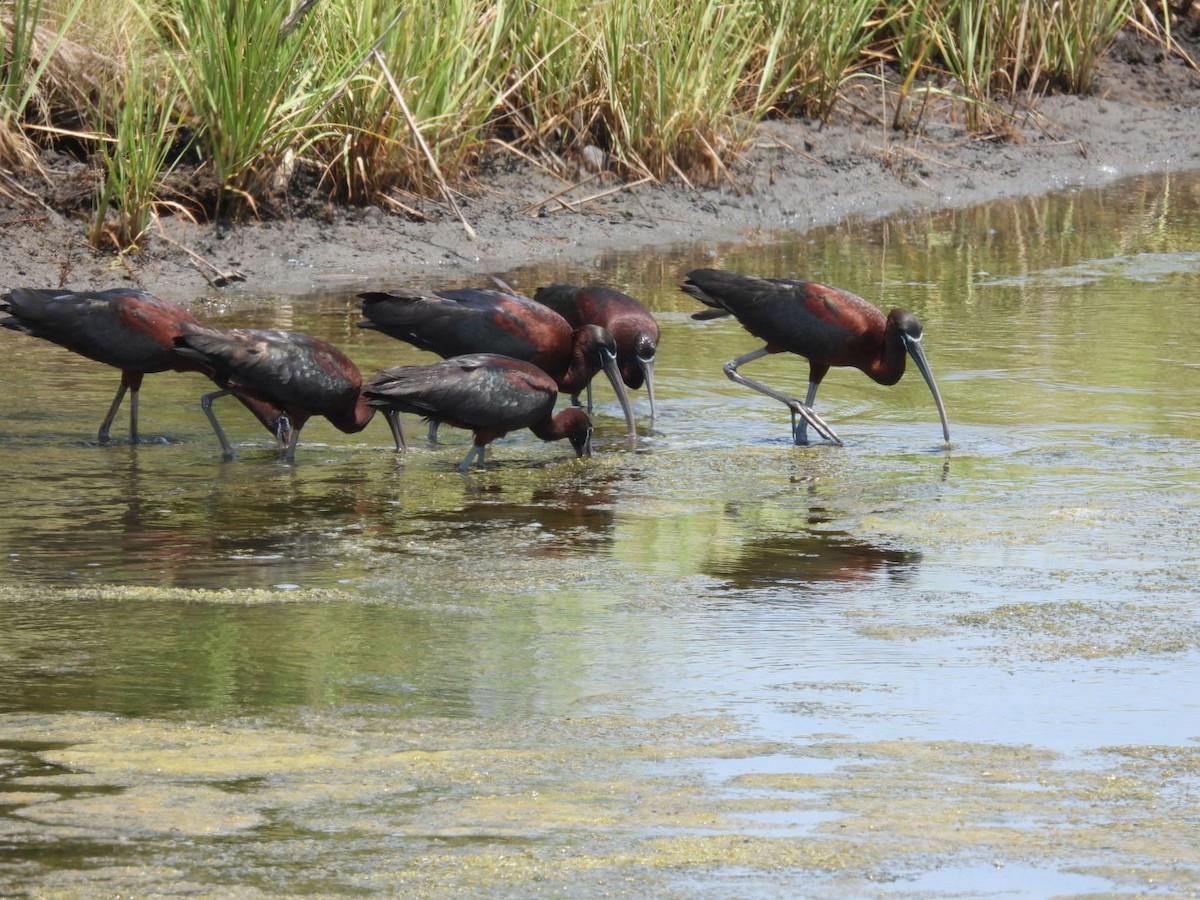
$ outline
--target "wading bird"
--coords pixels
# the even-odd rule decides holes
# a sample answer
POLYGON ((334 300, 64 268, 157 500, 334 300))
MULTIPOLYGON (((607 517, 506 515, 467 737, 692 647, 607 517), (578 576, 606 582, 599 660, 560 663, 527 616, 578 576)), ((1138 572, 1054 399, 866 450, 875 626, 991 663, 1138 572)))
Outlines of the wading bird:
POLYGON ((806 443, 809 423, 823 437, 840 444, 840 438, 812 411, 817 389, 831 366, 857 367, 879 384, 893 386, 905 372, 906 354, 912 357, 932 393, 940 417, 945 441, 951 440, 942 400, 921 346, 922 325, 908 310, 893 309, 886 316, 863 298, 832 286, 790 279, 770 279, 711 269, 698 269, 688 273, 681 290, 712 308, 692 315, 699 321, 732 314, 749 333, 767 342, 764 347, 730 361, 723 369, 729 378, 785 403, 792 413, 793 440, 798 444, 806 443), (777 352, 791 352, 809 359, 809 386, 804 403, 741 375, 737 370, 743 364, 777 352))
MULTIPOLYGON (((197 318, 181 307, 144 291, 127 289, 77 292, 53 289, 16 288, 0 296, 0 326, 53 342, 80 355, 122 370, 121 383, 97 435, 102 443, 109 440, 111 427, 126 393, 130 394, 130 441, 138 443, 138 400, 144 375, 166 371, 197 372, 212 377, 215 370, 204 361, 186 357, 177 350, 175 342, 185 324, 199 324, 197 318)), ((234 395, 255 414, 282 446, 289 440, 289 424, 280 410, 236 391, 234 395)))
POLYGON ((229 392, 244 394, 282 409, 290 424, 290 437, 285 450, 285 458, 293 460, 300 431, 311 417, 322 416, 344 433, 356 433, 365 428, 375 411, 362 394, 362 375, 355 364, 331 344, 302 333, 261 329, 225 329, 185 323, 174 343, 181 354, 212 367, 214 380, 224 389, 203 396, 200 402, 221 444, 225 459, 235 455, 211 407, 213 400, 229 392))
MULTIPOLYGON (((617 364, 617 347, 611 334, 594 324, 574 328, 556 311, 527 297, 504 290, 473 288, 432 292, 404 289, 359 294, 366 321, 359 324, 447 358, 476 353, 498 354, 532 363, 552 377, 558 390, 574 397, 583 391, 597 372, 603 370, 614 388, 625 417, 630 441, 637 437, 629 401, 617 364)), ((435 438, 437 417, 431 419, 430 438, 435 438)))
MULTIPOLYGON (((567 438, 579 457, 590 456, 591 422, 584 410, 574 406, 553 414, 558 391, 555 382, 545 371, 532 363, 496 354, 478 353, 457 356, 429 365, 401 366, 387 369, 370 380, 363 391, 371 404, 387 413, 408 412, 474 432, 474 443, 458 468, 466 473, 474 459, 483 468, 487 444, 509 432, 526 426, 546 442, 567 438)), ((401 431, 394 429, 398 451, 404 447, 401 431)))
MULTIPOLYGON (((653 373, 660 333, 658 324, 648 309, 636 299, 620 292, 599 286, 580 286, 564 283, 556 283, 535 290, 534 299, 549 306, 565 318, 573 328, 589 324, 602 327, 612 335, 616 345, 617 364, 624 384, 633 391, 646 385, 650 407, 650 428, 655 424, 655 406, 653 373)), ((591 408, 591 386, 590 382, 587 388, 589 412, 591 408)))

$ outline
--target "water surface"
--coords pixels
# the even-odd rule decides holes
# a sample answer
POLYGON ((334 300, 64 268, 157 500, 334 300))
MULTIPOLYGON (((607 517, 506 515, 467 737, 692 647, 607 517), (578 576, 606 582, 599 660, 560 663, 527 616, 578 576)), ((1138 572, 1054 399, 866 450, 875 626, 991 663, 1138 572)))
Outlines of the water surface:
MULTIPOLYGON (((464 478, 455 471, 468 439, 451 429, 397 460, 383 420, 350 437, 319 421, 306 427, 294 466, 276 460, 267 435, 234 404, 220 409, 240 458, 224 463, 197 401, 207 386, 197 375, 150 375, 142 391, 144 445, 98 444, 94 433, 117 385, 115 372, 23 335, 0 332, 0 441, 6 456, 0 515, 0 887, 14 894, 403 894, 753 896, 1035 896, 1156 890, 1185 895, 1200 887, 1200 856, 1190 836, 1200 779, 1200 627, 1195 606, 1200 547, 1200 328, 1193 310, 1200 273, 1200 178, 1166 176, 959 211, 861 223, 736 246, 712 245, 496 273, 524 290, 552 280, 602 281, 640 296, 660 318, 659 421, 647 431, 645 393, 633 394, 643 436, 631 451, 610 389, 597 385, 597 455, 587 464, 522 432, 497 444, 490 470, 464 478), (847 446, 791 446, 785 408, 724 379, 722 363, 759 345, 732 321, 692 322, 696 304, 676 289, 684 271, 703 265, 824 281, 917 313, 951 421, 952 447, 943 448, 933 400, 915 374, 886 389, 847 369, 830 373, 816 403, 847 446)), ((221 322, 295 328, 332 339, 367 371, 432 357, 355 325, 353 290, 301 297, 219 297, 196 302, 197 314, 221 322)), ((783 356, 747 365, 745 373, 803 397, 807 367, 783 356)))

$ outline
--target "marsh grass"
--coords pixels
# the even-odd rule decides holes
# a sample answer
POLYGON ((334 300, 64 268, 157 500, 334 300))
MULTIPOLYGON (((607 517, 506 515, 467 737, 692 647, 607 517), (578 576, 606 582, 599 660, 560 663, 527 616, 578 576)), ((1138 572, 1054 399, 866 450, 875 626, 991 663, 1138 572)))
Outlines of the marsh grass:
POLYGON ((758 0, 763 22, 771 28, 770 55, 763 66, 764 76, 776 79, 774 89, 766 92, 764 96, 776 96, 771 106, 786 114, 800 114, 819 119, 827 118, 846 79, 856 70, 872 62, 865 52, 874 37, 879 24, 875 17, 880 5, 872 0, 846 0, 840 3, 830 3, 825 0, 758 0))
POLYGON ((652 0, 639 6, 612 4, 599 24, 594 73, 591 77, 599 89, 596 96, 582 96, 578 102, 584 109, 594 104, 590 139, 613 159, 621 174, 643 177, 719 178, 723 163, 742 147, 749 135, 743 120, 735 119, 736 105, 745 81, 745 70, 758 48, 752 21, 745 7, 709 0, 677 5, 669 0, 652 0))
POLYGON ((297 138, 296 125, 320 100, 320 87, 305 50, 311 28, 305 18, 285 36, 282 32, 291 5, 275 2, 248 2, 244 0, 206 0, 202 2, 182 2, 160 12, 143 7, 145 20, 161 38, 163 55, 174 70, 176 87, 182 96, 187 123, 194 131, 198 155, 212 169, 216 184, 214 214, 255 209, 261 199, 268 198, 275 168, 297 138))
MULTIPOLYGON (((37 165, 37 155, 32 142, 21 127, 22 122, 45 123, 53 120, 56 106, 64 105, 63 94, 75 94, 71 87, 55 92, 55 84, 62 88, 64 79, 47 79, 47 73, 54 70, 56 54, 67 40, 67 33, 84 4, 82 0, 74 0, 69 4, 52 4, 49 10, 45 0, 7 3, 0 10, 0 166, 30 167, 37 165)), ((78 108, 77 95, 65 99, 65 106, 78 108)))
POLYGON ((184 205, 163 198, 163 179, 179 158, 178 137, 180 128, 175 115, 176 94, 166 88, 166 80, 159 75, 146 73, 138 56, 130 57, 129 67, 111 95, 100 101, 106 105, 96 112, 97 117, 115 123, 114 136, 100 142, 95 156, 101 171, 88 236, 94 247, 109 247, 120 252, 141 250, 154 218, 160 210, 189 215, 184 205))
POLYGON ((326 163, 325 181, 334 196, 344 202, 375 202, 393 190, 422 194, 435 193, 439 183, 399 102, 397 92, 444 177, 457 180, 481 152, 503 83, 504 35, 517 28, 518 4, 498 3, 485 6, 466 0, 449 0, 442 4, 413 4, 397 23, 395 4, 378 0, 362 0, 358 3, 326 3, 318 15, 316 63, 319 82, 343 82, 349 69, 365 60, 327 111, 317 152, 326 163))
POLYGON ((146 226, 165 198, 162 173, 177 162, 188 167, 191 197, 170 198, 198 214, 215 217, 276 214, 292 188, 337 202, 409 210, 432 198, 454 205, 455 192, 497 148, 520 155, 568 181, 579 177, 581 159, 625 179, 718 181, 751 140, 756 123, 769 114, 829 118, 850 80, 867 71, 888 85, 894 128, 918 129, 930 97, 958 109, 969 130, 1004 134, 1007 117, 1048 89, 1087 91, 1101 56, 1132 13, 1143 19, 1160 9, 1153 0, 1013 0, 574 0, 448 0, 439 4, 398 4, 391 0, 330 0, 308 5, 287 0, 91 0, 13 0, 0 8, 0 163, 26 169, 37 167, 36 145, 83 137, 101 182, 90 232, 94 243, 125 248, 145 240, 146 226), (103 49, 97 64, 72 61, 72 47, 103 49), (95 76, 110 65, 118 85, 95 76), (310 173, 305 185, 293 182, 297 172, 310 173), (139 67, 112 63, 139 57, 139 67))

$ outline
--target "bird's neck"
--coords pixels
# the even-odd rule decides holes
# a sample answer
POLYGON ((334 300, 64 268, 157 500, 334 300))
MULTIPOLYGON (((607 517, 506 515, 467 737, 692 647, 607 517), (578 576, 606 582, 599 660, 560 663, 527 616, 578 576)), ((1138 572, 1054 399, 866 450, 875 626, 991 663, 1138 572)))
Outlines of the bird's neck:
POLYGON ((530 425, 530 429, 536 436, 545 441, 557 441, 566 437, 569 430, 563 416, 562 412, 555 416, 548 416, 544 419, 530 425))
POLYGON ((868 376, 881 385, 890 386, 898 382, 906 370, 907 354, 904 341, 898 330, 889 322, 884 341, 882 351, 865 371, 868 376))
POLYGON ((598 370, 594 362, 595 354, 593 348, 589 347, 585 341, 576 341, 573 345, 568 366, 565 372, 559 380, 559 388, 561 392, 573 395, 580 393, 585 389, 598 370))
POLYGON ((356 433, 362 431, 371 420, 376 411, 375 407, 371 406, 367 397, 360 391, 356 396, 354 404, 341 414, 328 417, 331 423, 337 428, 345 433, 356 433))
POLYGON ((579 427, 580 417, 585 414, 577 408, 572 407, 561 411, 553 416, 548 415, 543 419, 529 426, 531 431, 539 438, 546 441, 555 441, 567 438, 579 427))

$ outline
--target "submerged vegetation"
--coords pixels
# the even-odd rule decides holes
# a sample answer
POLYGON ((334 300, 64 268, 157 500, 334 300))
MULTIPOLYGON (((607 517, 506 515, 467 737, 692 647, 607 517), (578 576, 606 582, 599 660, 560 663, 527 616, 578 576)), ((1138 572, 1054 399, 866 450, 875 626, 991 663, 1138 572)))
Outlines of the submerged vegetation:
MULTIPOLYGON (((1169 10, 1145 0, 743 0, 449 0, 440 4, 401 4, 387 0, 91 0, 13 0, 0 6, 0 172, 37 173, 44 147, 77 156, 92 168, 90 241, 120 251, 141 246, 155 215, 166 211, 198 217, 270 215, 291 192, 412 213, 411 196, 440 196, 453 206, 455 189, 493 152, 510 152, 563 177, 602 167, 625 179, 720 180, 762 118, 782 114, 828 119, 851 79, 883 79, 893 86, 893 127, 918 131, 931 98, 958 108, 968 129, 999 132, 1007 112, 1047 90, 1087 91, 1099 59, 1120 30, 1131 23, 1165 36, 1169 10)), ((0 191, 20 191, 19 181, 5 173, 0 191)))

